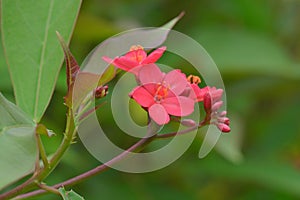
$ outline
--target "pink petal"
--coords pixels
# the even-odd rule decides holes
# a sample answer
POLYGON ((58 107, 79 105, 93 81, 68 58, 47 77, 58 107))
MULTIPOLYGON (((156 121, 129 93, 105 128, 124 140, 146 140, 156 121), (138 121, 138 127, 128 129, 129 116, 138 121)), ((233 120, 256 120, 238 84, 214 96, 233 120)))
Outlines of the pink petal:
POLYGON ((146 64, 155 63, 162 55, 165 51, 166 49, 165 45, 164 47, 161 47, 155 50, 151 53, 148 56, 148 57, 143 60, 142 64, 146 64))
POLYGON ((143 87, 154 97, 155 94, 157 90, 157 84, 153 83, 149 83, 151 84, 144 84, 143 87))
POLYGON ((138 66, 140 64, 127 58, 123 56, 122 57, 114 59, 113 64, 117 67, 123 70, 128 71, 129 71, 133 68, 138 66))
POLYGON ((181 72, 177 70, 173 70, 166 74, 163 81, 164 81, 169 85, 171 90, 176 94, 181 94, 184 90, 186 87, 188 83, 185 77, 186 76, 183 76, 181 72))
POLYGON ((159 68, 154 64, 147 64, 149 65, 142 66, 139 72, 138 79, 139 77, 140 82, 142 85, 152 83, 161 83, 162 79, 163 79, 163 75, 159 68))
POLYGON ((142 86, 139 86, 135 88, 130 94, 133 99, 139 104, 144 107, 150 107, 153 103, 154 105, 154 99, 152 95, 142 86))
POLYGON ((106 62, 110 64, 112 64, 114 60, 106 56, 103 56, 102 59, 106 62))
POLYGON ((195 101, 190 98, 182 96, 178 96, 176 97, 166 98, 162 104, 166 110, 170 115, 179 116, 186 116, 190 114, 194 111, 194 105, 195 101))
POLYGON ((160 104, 153 104, 149 109, 149 114, 152 119, 159 125, 162 125, 168 123, 170 120, 170 118, 167 112, 164 107, 160 104))
POLYGON ((125 58, 138 63, 140 64, 147 56, 146 52, 144 50, 140 49, 136 50, 134 50, 129 52, 124 56, 125 58))
POLYGON ((192 89, 191 94, 190 92, 190 97, 194 99, 198 102, 203 101, 205 93, 206 94, 208 90, 206 87, 201 89, 197 84, 190 84, 190 86, 192 89))

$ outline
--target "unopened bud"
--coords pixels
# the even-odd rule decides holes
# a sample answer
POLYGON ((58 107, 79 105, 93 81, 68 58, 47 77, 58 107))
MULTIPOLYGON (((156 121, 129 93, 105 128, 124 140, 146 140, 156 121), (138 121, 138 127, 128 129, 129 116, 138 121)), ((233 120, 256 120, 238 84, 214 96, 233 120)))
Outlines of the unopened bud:
POLYGON ((100 86, 96 88, 94 92, 95 98, 101 98, 107 95, 108 91, 108 86, 107 85, 105 86, 100 86))
POLYGON ((211 95, 214 102, 219 101, 221 98, 223 94, 223 90, 221 89, 216 89, 214 86, 211 90, 210 88, 210 95, 211 95))
POLYGON ((223 123, 218 123, 220 124, 217 124, 218 129, 223 132, 226 133, 230 132, 231 130, 229 126, 223 123))
POLYGON ((223 123, 229 126, 230 123, 230 119, 227 117, 219 117, 218 120, 219 123, 223 123))
POLYGON ((194 120, 190 119, 184 119, 179 122, 184 126, 188 127, 192 127, 196 125, 196 122, 194 120))
POLYGON ((219 116, 222 117, 226 117, 227 113, 227 111, 223 111, 219 113, 219 116))
POLYGON ((219 102, 214 103, 211 110, 213 111, 217 111, 223 104, 223 101, 217 101, 219 102))
POLYGON ((212 102, 210 101, 212 101, 211 97, 209 93, 206 93, 204 96, 203 102, 204 108, 206 113, 211 113, 211 106, 212 102))

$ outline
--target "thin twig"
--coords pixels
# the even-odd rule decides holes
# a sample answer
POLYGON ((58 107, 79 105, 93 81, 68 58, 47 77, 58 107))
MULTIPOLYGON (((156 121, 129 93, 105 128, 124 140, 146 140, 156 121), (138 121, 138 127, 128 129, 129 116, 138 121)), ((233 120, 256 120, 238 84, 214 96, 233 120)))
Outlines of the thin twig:
MULTIPOLYGON (((153 135, 155 136, 143 138, 125 151, 120 154, 109 161, 90 170, 84 173, 65 181, 57 184, 51 187, 57 189, 63 186, 65 186, 64 187, 73 185, 83 181, 106 170, 110 168, 110 166, 126 157, 128 154, 134 151, 144 145, 148 143, 154 139, 156 135, 153 135)), ((46 193, 47 191, 43 189, 39 189, 41 190, 37 190, 24 194, 20 195, 14 198, 16 200, 22 199, 26 199, 26 198, 40 195, 46 193)))

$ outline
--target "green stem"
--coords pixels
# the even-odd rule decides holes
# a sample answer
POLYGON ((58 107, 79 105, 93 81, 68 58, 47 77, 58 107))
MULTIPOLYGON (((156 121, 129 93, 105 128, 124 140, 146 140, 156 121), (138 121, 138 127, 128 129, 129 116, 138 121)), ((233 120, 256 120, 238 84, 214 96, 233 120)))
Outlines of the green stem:
POLYGON ((50 187, 43 183, 37 183, 38 187, 39 187, 44 190, 57 195, 60 195, 60 193, 58 189, 51 187, 50 187))
MULTIPOLYGON (((106 170, 110 168, 110 166, 123 159, 130 153, 136 151, 140 151, 156 137, 156 135, 153 135, 150 137, 143 138, 125 151, 113 158, 109 161, 90 170, 84 173, 72 178, 68 180, 57 184, 51 187, 51 188, 55 188, 57 189, 63 186, 65 187, 74 185, 79 183, 106 170)), ((15 200, 25 199, 27 198, 41 195, 47 192, 46 190, 36 190, 31 192, 17 196, 15 200)))
POLYGON ((39 153, 36 165, 39 169, 39 158, 41 158, 43 162, 45 168, 48 168, 49 162, 47 158, 46 152, 43 144, 39 133, 35 133, 36 137, 37 144, 38 150, 38 155, 39 153))
POLYGON ((71 144, 75 136, 76 132, 74 124, 72 109, 68 107, 67 116, 67 121, 65 133, 62 143, 54 154, 52 158, 49 162, 48 167, 44 166, 43 168, 38 171, 35 171, 32 177, 23 183, 9 191, 6 192, 2 194, 0 194, 0 199, 9 199, 34 188, 36 187, 36 181, 40 182, 46 178, 55 168, 58 164, 64 154, 67 150, 71 144))
MULTIPOLYGON (((143 138, 125 151, 120 154, 109 161, 90 170, 84 173, 74 177, 70 179, 52 186, 52 188, 56 188, 57 189, 63 186, 65 187, 74 185, 79 183, 108 169, 113 164, 125 158, 129 153, 134 151, 138 152, 142 150, 150 143, 156 139, 163 139, 173 137, 177 135, 181 135, 185 134, 202 127, 208 124, 207 120, 203 120, 203 121, 199 123, 199 125, 192 127, 182 131, 159 135, 155 134, 154 136, 152 132, 157 130, 154 125, 151 122, 148 127, 149 127, 147 135, 145 138, 143 138), (146 137, 149 136, 149 135, 152 137, 146 137)), ((46 193, 48 191, 42 190, 36 190, 31 192, 17 196, 14 200, 26 199, 26 198, 38 196, 46 193)))

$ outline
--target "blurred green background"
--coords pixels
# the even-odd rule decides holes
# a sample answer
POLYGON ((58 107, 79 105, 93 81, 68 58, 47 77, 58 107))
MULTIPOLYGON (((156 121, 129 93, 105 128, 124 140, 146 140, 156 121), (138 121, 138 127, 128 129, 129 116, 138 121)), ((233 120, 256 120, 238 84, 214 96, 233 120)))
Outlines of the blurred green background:
MULTIPOLYGON (((173 29, 188 35, 198 41, 207 51, 216 63, 223 77, 226 89, 228 112, 232 122, 232 132, 222 136, 214 151, 203 159, 197 158, 202 139, 201 133, 186 153, 176 162, 161 170, 144 174, 131 174, 110 170, 72 188, 87 199, 126 199, 130 200, 141 199, 146 200, 167 199, 209 199, 216 200, 239 199, 300 199, 300 125, 298 117, 300 110, 300 0, 192 0, 188 1, 162 0, 143 1, 133 0, 84 0, 70 46, 71 50, 80 63, 95 46, 107 38, 122 31, 137 27, 160 26, 179 14, 183 10, 186 14, 173 29)), ((94 167, 100 164, 85 149, 79 140, 69 151, 55 172, 47 180, 47 184, 53 184, 71 177, 94 167)), ((53 98, 42 122, 58 133, 63 132, 65 121, 65 108, 62 102, 66 90, 64 70, 62 70, 53 98)), ((9 99, 13 99, 12 90, 7 70, 1 66, 1 90, 9 99)), ((48 153, 54 152, 61 138, 59 134, 54 138, 46 139, 48 153)), ((121 134, 110 122, 110 117, 100 119, 111 129, 112 138, 121 134)), ((132 142, 125 139, 116 141, 125 147, 132 142)), ((47 195, 36 199, 57 199, 56 195, 47 195)))

